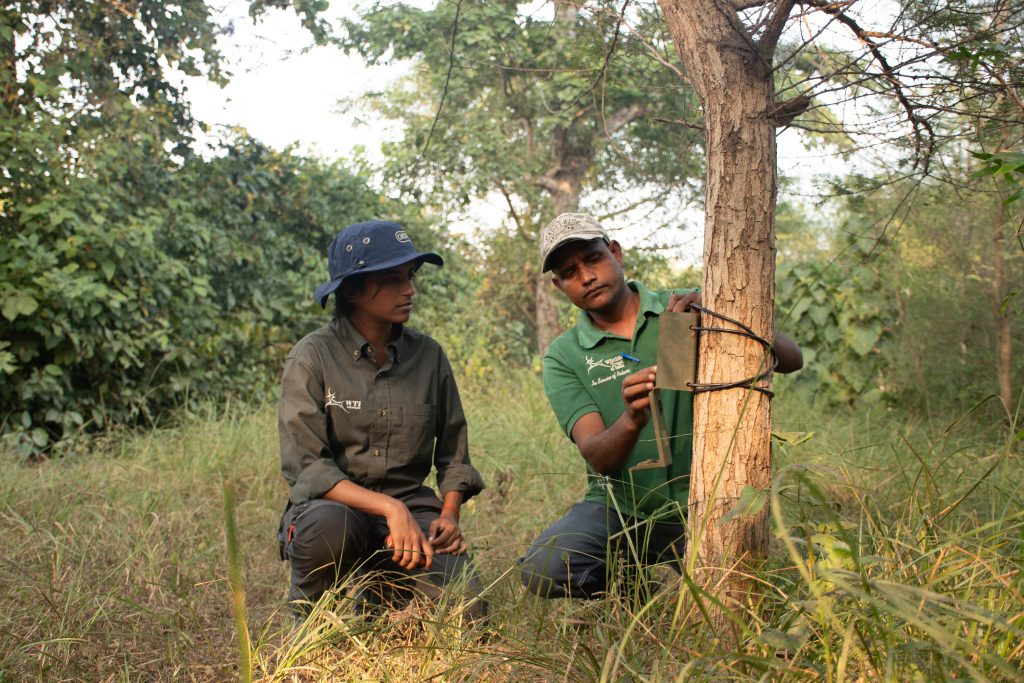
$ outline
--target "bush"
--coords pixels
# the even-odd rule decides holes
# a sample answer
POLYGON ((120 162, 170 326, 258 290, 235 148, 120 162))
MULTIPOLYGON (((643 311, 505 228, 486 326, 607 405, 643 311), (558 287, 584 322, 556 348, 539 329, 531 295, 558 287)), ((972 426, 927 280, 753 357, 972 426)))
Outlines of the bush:
POLYGON ((76 173, 38 193, 25 193, 4 219, 0 249, 0 310, 6 321, 0 336, 0 417, 7 442, 24 456, 39 454, 85 430, 154 423, 167 409, 208 395, 250 394, 270 386, 290 344, 322 322, 325 316, 312 301, 311 290, 325 278, 324 250, 336 231, 345 224, 387 214, 402 221, 403 210, 370 191, 365 177, 339 167, 272 151, 240 134, 223 144, 223 155, 208 161, 193 156, 175 165, 160 151, 156 137, 106 138, 78 159, 76 173))

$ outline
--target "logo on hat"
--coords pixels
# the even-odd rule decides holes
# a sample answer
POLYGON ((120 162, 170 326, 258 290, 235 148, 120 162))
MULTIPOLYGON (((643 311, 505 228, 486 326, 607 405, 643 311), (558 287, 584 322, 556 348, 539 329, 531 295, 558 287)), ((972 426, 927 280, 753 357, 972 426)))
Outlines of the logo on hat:
POLYGON ((411 242, 411 241, 407 233, 403 230, 398 230, 400 231, 395 232, 395 239, 399 242, 411 242))

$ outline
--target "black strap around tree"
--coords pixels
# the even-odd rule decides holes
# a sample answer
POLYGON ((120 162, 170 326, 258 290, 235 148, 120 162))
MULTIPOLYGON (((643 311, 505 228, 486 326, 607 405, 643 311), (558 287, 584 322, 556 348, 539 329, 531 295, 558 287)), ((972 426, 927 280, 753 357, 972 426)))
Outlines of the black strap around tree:
POLYGON ((723 383, 686 383, 692 388, 694 393, 698 393, 735 388, 745 388, 757 391, 772 399, 775 393, 757 383, 771 376, 778 364, 778 360, 773 351, 771 342, 757 334, 748 326, 734 319, 706 308, 697 304, 689 304, 692 309, 735 325, 740 329, 704 326, 703 321, 700 326, 691 326, 692 330, 699 332, 720 332, 740 335, 756 341, 764 347, 765 351, 771 354, 772 361, 770 366, 766 370, 755 376, 733 382, 723 383))

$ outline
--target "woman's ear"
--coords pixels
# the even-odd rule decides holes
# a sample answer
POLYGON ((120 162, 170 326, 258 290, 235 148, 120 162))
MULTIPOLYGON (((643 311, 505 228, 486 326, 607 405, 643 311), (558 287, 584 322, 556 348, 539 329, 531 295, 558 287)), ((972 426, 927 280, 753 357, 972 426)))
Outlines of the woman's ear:
POLYGON ((359 289, 348 283, 344 283, 338 291, 344 300, 349 303, 355 303, 358 297, 359 289))

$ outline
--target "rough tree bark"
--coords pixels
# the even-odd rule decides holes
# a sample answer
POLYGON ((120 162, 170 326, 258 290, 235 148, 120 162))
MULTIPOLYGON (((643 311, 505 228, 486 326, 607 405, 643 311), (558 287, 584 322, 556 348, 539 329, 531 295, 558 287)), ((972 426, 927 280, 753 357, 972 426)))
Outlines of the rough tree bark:
MULTIPOLYGON (((555 216, 565 212, 573 212, 578 209, 583 177, 593 160, 594 148, 588 135, 577 135, 575 123, 567 127, 557 126, 554 132, 553 164, 537 182, 551 197, 555 216)), ((542 357, 548 346, 562 331, 558 319, 557 305, 548 275, 540 271, 537 277, 535 294, 536 312, 537 345, 539 353, 542 357)))
MULTIPOLYGON (((659 0, 691 85, 698 91, 704 111, 707 163, 703 287, 704 306, 747 324, 762 337, 773 339, 775 260, 776 139, 777 111, 774 95, 771 60, 779 34, 793 3, 779 2, 768 28, 757 44, 744 28, 732 3, 722 0, 659 0)), ((721 517, 732 508, 746 485, 764 491, 770 486, 770 400, 762 394, 741 388, 697 394, 695 401, 694 457, 690 491, 690 554, 695 553, 697 580, 715 591, 728 607, 743 601, 750 586, 742 577, 747 564, 767 553, 767 510, 722 524, 721 517)), ((759 344, 737 335, 705 332, 701 339, 698 383, 724 383, 759 374, 767 360, 759 344)), ((736 632, 720 632, 723 638, 736 641, 736 632)), ((728 622, 719 616, 713 626, 725 627, 728 622)))

